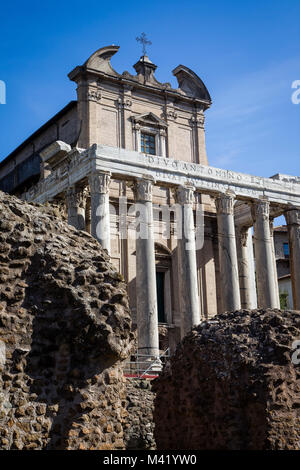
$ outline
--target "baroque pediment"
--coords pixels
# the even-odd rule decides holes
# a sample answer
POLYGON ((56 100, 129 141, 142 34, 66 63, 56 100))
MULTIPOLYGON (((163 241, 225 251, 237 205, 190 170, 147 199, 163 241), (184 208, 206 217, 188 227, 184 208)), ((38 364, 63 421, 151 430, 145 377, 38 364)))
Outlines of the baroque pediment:
POLYGON ((173 70, 173 74, 177 79, 180 91, 186 94, 187 96, 197 98, 211 102, 211 98, 209 93, 206 87, 203 82, 192 70, 185 66, 179 65, 173 70))
POLYGON ((127 85, 131 82, 132 86, 147 86, 170 93, 173 96, 179 95, 194 99, 198 99, 202 101, 205 109, 211 105, 211 97, 206 87, 203 82, 192 70, 185 66, 181 65, 177 66, 173 71, 173 75, 177 78, 178 84, 177 89, 171 87, 170 82, 162 83, 157 80, 155 76, 155 71, 157 67, 146 55, 142 56, 134 66, 137 74, 133 75, 127 71, 120 74, 113 68, 110 62, 112 56, 119 50, 119 46, 111 45, 99 49, 91 55, 83 65, 75 67, 69 75, 70 79, 78 82, 82 76, 85 76, 86 72, 97 75, 104 75, 120 82, 124 81, 127 85))

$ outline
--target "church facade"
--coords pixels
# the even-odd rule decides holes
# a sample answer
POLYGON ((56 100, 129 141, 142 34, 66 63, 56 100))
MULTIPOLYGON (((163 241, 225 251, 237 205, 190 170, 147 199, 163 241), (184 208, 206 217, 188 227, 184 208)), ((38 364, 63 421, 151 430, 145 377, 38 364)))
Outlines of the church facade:
POLYGON ((272 224, 273 218, 285 213, 289 234, 294 307, 300 309, 300 178, 284 175, 262 178, 210 167, 207 159, 205 143, 205 111, 212 105, 209 93, 201 78, 182 64, 172 70, 179 84, 176 90, 170 84, 158 82, 155 76, 156 65, 144 54, 134 66, 136 74, 115 72, 110 59, 118 50, 117 45, 98 49, 84 64, 70 71, 69 79, 77 84, 77 100, 72 102, 28 139, 0 164, 0 188, 18 195, 27 200, 44 203, 48 201, 56 202, 66 213, 70 224, 91 233, 109 253, 114 264, 127 282, 133 321, 137 326, 139 352, 155 357, 169 347, 174 349, 179 340, 192 326, 221 312, 243 308, 280 307, 272 224), (255 264, 252 240, 251 226, 254 230, 255 264), (196 244, 198 231, 201 243, 196 244))

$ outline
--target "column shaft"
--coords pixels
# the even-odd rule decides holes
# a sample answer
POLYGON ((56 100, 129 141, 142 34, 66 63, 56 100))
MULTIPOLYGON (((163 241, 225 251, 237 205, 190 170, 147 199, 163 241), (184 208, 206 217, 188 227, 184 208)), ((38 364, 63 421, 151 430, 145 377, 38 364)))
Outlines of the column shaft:
POLYGON ((200 302, 198 288, 197 267, 195 241, 195 232, 193 211, 194 187, 183 186, 176 189, 176 200, 178 204, 177 216, 178 232, 178 255, 179 277, 179 284, 181 303, 181 335, 182 337, 194 327, 200 323, 200 302))
POLYGON ((291 209, 285 213, 285 217, 287 222, 289 238, 290 259, 291 275, 293 298, 293 306, 295 310, 300 310, 300 209, 291 209))
POLYGON ((274 233, 273 220, 270 219, 270 233, 271 239, 272 257, 274 273, 274 286, 276 294, 277 302, 277 306, 276 308, 280 309, 280 299, 279 292, 278 277, 276 259, 275 247, 274 238, 274 233))
POLYGON ((252 215, 254 222, 254 239, 255 249, 256 271, 257 288, 258 298, 258 308, 278 308, 278 303, 277 294, 275 286, 275 274, 273 256, 272 243, 270 230, 269 211, 269 203, 267 199, 261 199, 252 204, 252 215))
POLYGON ((137 221, 139 225, 136 237, 136 285, 137 307, 138 348, 140 354, 152 356, 154 358, 159 356, 159 342, 158 323, 157 302, 156 279, 155 256, 153 225, 152 192, 153 182, 147 179, 141 179, 136 182, 135 189, 137 217, 137 221))
POLYGON ((228 192, 225 194, 219 195, 216 200, 218 231, 219 258, 221 285, 222 307, 223 311, 232 311, 239 310, 241 306, 239 283, 238 263, 237 256, 233 208, 234 204, 234 193, 228 192))
POLYGON ((67 195, 68 220, 68 223, 71 225, 80 230, 85 230, 85 214, 86 192, 86 188, 77 188, 73 186, 67 189, 67 195))
POLYGON ((109 201, 109 195, 110 173, 97 171, 89 176, 91 199, 91 235, 97 239, 104 249, 106 249, 109 254, 110 252, 110 224, 109 201))
POLYGON ((253 309, 257 308, 257 300, 255 280, 255 271, 253 255, 253 248, 251 228, 245 227, 237 227, 236 231, 238 263, 241 303, 241 307, 247 309, 253 309))

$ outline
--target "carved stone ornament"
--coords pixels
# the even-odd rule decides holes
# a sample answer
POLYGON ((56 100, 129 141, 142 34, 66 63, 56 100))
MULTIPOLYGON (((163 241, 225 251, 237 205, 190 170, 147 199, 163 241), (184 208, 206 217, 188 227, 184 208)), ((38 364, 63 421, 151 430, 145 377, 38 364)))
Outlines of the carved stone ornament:
POLYGON ((191 123, 191 125, 201 128, 204 128, 204 124, 205 120, 204 114, 197 114, 199 115, 192 116, 190 121, 191 123))
POLYGON ((243 247, 247 247, 248 241, 248 227, 241 227, 236 229, 236 233, 237 237, 239 237, 240 242, 243 247))
POLYGON ((77 188, 74 186, 70 186, 66 192, 67 203, 69 207, 70 206, 85 208, 86 200, 88 193, 88 188, 86 187, 77 188))
POLYGON ((79 207, 84 208, 86 207, 86 203, 89 192, 89 188, 86 186, 87 187, 83 187, 79 189, 78 189, 77 193, 77 197, 78 205, 79 207))
POLYGON ((299 225, 300 227, 300 210, 298 209, 292 209, 285 212, 285 217, 288 225, 299 225))
POLYGON ((137 202, 138 201, 145 201, 152 202, 152 195, 153 181, 149 179, 137 179, 135 183, 134 189, 137 202))
POLYGON ((168 119, 172 119, 176 120, 178 116, 175 110, 171 109, 168 109, 165 113, 165 117, 168 119))
POLYGON ((194 197, 195 187, 191 186, 180 186, 174 190, 175 201, 181 205, 189 204, 193 204, 194 200, 194 197))
POLYGON ((271 237, 273 237, 274 231, 274 223, 273 218, 269 218, 270 233, 271 237))
POLYGON ((257 200, 253 203, 251 208, 252 216, 255 222, 258 218, 260 218, 264 220, 268 220, 269 218, 270 208, 270 204, 268 200, 269 199, 259 199, 261 200, 257 200))
POLYGON ((234 210, 235 194, 231 192, 226 192, 228 193, 221 194, 217 196, 215 200, 216 204, 216 209, 218 214, 222 214, 233 215, 234 210))
POLYGON ((132 124, 133 130, 138 131, 142 128, 141 127, 139 123, 134 123, 132 124))
POLYGON ((89 179, 90 189, 91 193, 107 194, 109 190, 109 186, 111 178, 111 174, 107 172, 96 172, 89 175, 89 179))
POLYGON ((101 100, 102 94, 101 96, 101 91, 96 89, 89 89, 87 93, 87 98, 89 101, 93 101, 98 102, 101 100))
POLYGON ((126 97, 122 98, 118 98, 117 103, 118 108, 121 109, 127 109, 127 110, 131 109, 132 104, 132 100, 130 98, 126 97))
POLYGON ((124 109, 130 109, 132 105, 132 100, 128 98, 125 98, 123 104, 124 109))

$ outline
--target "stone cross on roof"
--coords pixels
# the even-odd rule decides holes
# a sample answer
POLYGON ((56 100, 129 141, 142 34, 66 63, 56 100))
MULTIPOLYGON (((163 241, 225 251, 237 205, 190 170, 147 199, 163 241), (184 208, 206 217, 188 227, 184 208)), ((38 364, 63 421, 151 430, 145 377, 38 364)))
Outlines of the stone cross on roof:
POLYGON ((146 45, 152 45, 152 42, 146 38, 146 34, 143 32, 140 37, 136 37, 136 41, 140 42, 142 44, 143 50, 143 54, 145 57, 146 53, 146 45))

